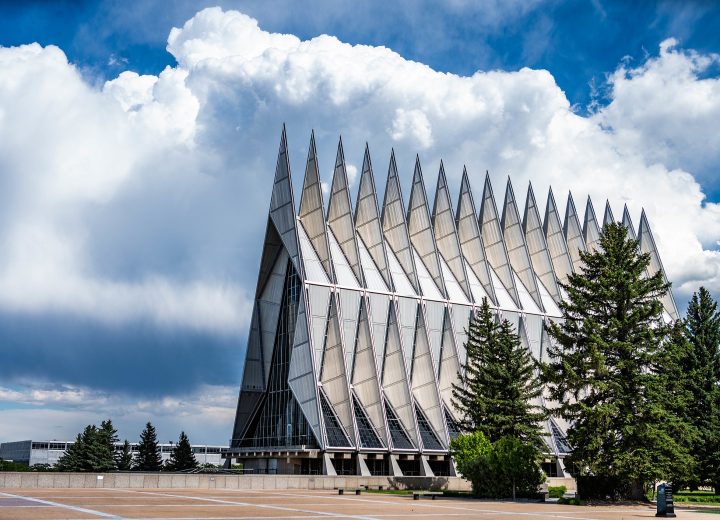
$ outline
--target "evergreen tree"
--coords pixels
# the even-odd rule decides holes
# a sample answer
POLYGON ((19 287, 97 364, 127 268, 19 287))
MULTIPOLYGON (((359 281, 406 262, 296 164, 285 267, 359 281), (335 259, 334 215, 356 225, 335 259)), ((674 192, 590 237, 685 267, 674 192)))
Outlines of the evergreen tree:
POLYGON ((197 468, 198 463, 193 453, 191 445, 187 436, 183 430, 180 435, 178 442, 174 447, 167 467, 172 471, 183 471, 197 468))
POLYGON ((101 422, 101 426, 97 430, 97 439, 98 471, 110 471, 117 468, 115 460, 115 443, 118 442, 117 431, 112 424, 112 420, 108 419, 101 422))
POLYGON ((481 431, 492 443, 504 437, 514 437, 539 449, 543 447, 541 424, 547 414, 535 404, 542 392, 541 381, 536 372, 537 365, 507 319, 498 324, 485 298, 481 308, 470 322, 466 346, 467 358, 460 375, 460 385, 453 385, 453 401, 462 416, 460 427, 465 432, 481 431))
POLYGON ((162 467, 162 462, 159 445, 158 447, 156 430, 152 424, 148 422, 145 428, 141 433, 135 465, 135 469, 142 471, 160 471, 162 467))
POLYGON ((83 466, 82 462, 84 458, 84 450, 82 438, 82 434, 78 434, 74 443, 70 444, 64 454, 59 459, 55 466, 56 471, 67 471, 65 472, 81 471, 83 466))
POLYGON ((685 323, 688 339, 691 346, 691 352, 683 368, 688 377, 693 398, 687 405, 688 418, 698 430, 699 436, 695 453, 699 463, 698 484, 710 483, 720 492, 720 311, 708 290, 701 286, 699 291, 693 295, 689 303, 685 323))
POLYGON ((646 276, 650 256, 639 252, 638 241, 627 238, 627 229, 619 223, 609 223, 602 231, 598 251, 580 253, 583 264, 581 271, 570 275, 567 284, 562 284, 569 297, 560 304, 563 319, 547 328, 557 343, 548 349, 550 362, 543 368, 551 396, 560 406, 553 412, 569 421, 568 440, 575 450, 565 463, 577 473, 608 477, 629 487, 631 498, 643 499, 646 486, 658 480, 678 475, 679 469, 692 466, 693 461, 686 447, 677 440, 690 431, 667 403, 668 390, 664 377, 658 374, 664 343, 669 340, 670 329, 662 319, 663 308, 660 299, 669 289, 660 272, 646 276))
POLYGON ((123 471, 128 471, 132 469, 133 461, 133 457, 130 444, 126 439, 123 444, 121 451, 117 453, 115 461, 118 470, 123 471))

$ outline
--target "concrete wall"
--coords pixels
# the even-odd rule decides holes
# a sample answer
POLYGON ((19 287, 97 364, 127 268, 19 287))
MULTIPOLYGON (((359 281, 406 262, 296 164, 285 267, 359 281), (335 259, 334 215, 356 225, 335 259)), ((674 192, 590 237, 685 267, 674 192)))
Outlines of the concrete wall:
POLYGON ((470 490, 470 483, 462 478, 454 477, 387 477, 276 475, 181 474, 165 473, 86 473, 0 472, 0 488, 155 488, 224 489, 334 489, 340 487, 354 488, 364 485, 403 489, 432 488, 461 491, 470 490))

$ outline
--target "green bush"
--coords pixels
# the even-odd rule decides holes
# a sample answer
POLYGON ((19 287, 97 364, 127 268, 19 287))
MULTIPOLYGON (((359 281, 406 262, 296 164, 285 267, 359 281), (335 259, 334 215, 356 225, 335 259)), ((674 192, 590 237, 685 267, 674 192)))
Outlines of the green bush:
POLYGON ((0 459, 0 471, 13 472, 26 472, 31 470, 28 465, 0 459))
POLYGON ((549 486, 548 489, 549 497, 552 498, 562 498, 564 494, 565 494, 567 490, 566 486, 549 486))
POLYGON ((450 448, 451 454, 455 461, 458 471, 469 480, 472 481, 471 474, 475 464, 478 459, 488 454, 491 450, 492 446, 483 433, 479 431, 471 434, 460 435, 451 441, 450 448))
POLYGON ((566 498, 562 497, 558 500, 558 504, 567 505, 583 505, 583 502, 578 498, 566 498))
POLYGON ((463 440, 461 445, 467 448, 462 451, 456 448, 454 452, 462 456, 462 461, 458 463, 458 469, 472 484, 474 494, 479 497, 490 498, 505 498, 518 497, 533 498, 538 496, 538 486, 544 482, 546 478, 540 467, 540 453, 536 447, 511 437, 504 437, 491 444, 480 434, 473 434, 472 439, 463 440))

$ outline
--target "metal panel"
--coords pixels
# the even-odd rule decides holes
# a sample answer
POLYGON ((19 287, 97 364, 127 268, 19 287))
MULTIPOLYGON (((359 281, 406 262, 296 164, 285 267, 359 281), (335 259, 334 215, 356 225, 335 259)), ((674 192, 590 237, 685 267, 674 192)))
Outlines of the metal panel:
POLYGON ((334 294, 331 296, 327 319, 327 328, 320 372, 320 382, 329 401, 345 431, 354 445, 356 437, 355 435, 354 418, 351 407, 349 388, 343 345, 341 339, 340 323, 334 294))
POLYGON ((301 255, 305 269, 305 281, 314 281, 324 283, 330 283, 325 271, 312 246, 309 239, 306 234, 302 224, 298 221, 297 226, 297 231, 300 247, 301 255))
POLYGON ((413 247, 412 250, 421 291, 424 297, 439 300, 444 298, 434 281, 433 278, 427 269, 423 261, 413 247))
POLYGON ((568 249, 563 228, 561 224, 559 213, 555 201, 552 189, 550 189, 548 195, 544 220, 543 227, 548 249, 551 258, 552 264, 557 280, 562 283, 567 283, 568 277, 573 271, 573 264, 568 249))
POLYGON ((573 198, 571 193, 569 193, 566 208, 564 223, 564 233, 569 253, 572 260, 573 268, 575 272, 580 272, 582 261, 580 257, 580 251, 585 251, 586 247, 581 226, 580 227, 579 217, 574 204, 573 198))
MULTIPOLYGON (((558 306, 540 279, 536 279, 536 281, 540 294, 541 299, 543 303, 544 309, 545 314, 555 317, 559 316, 562 314, 558 306)), ((564 294, 562 290, 561 289, 561 294, 564 294)))
POLYGON ((348 372, 353 365, 355 338, 357 331, 360 306, 361 293, 357 291, 345 289, 339 289, 340 315, 342 319, 342 329, 346 359, 346 365, 348 372))
POLYGON ((537 277, 541 280, 557 303, 561 300, 560 290, 556 279, 552 261, 548 248, 541 222, 539 212, 532 188, 532 184, 529 184, 523 221, 523 231, 525 235, 525 239, 530 257, 532 269, 537 277))
POLYGON ((332 231, 328 230, 327 234, 328 238, 336 281, 337 285, 339 285, 356 288, 361 288, 356 277, 338 243, 332 231))
POLYGON ((466 361, 466 350, 465 345, 467 341, 467 329, 469 328, 469 324, 472 308, 469 306, 457 304, 451 304, 450 306, 456 345, 456 349, 458 356, 458 360, 460 364, 464 365, 466 361))
POLYGON ((407 218, 410 240, 412 245, 435 282, 442 295, 446 295, 442 274, 439 264, 437 251, 433 229, 430 217, 429 207, 418 155, 416 160, 407 218))
POLYGON ((232 441, 233 445, 242 438, 257 404, 262 396, 266 385, 263 368, 258 309, 254 306, 245 358, 245 361, 241 386, 233 432, 232 441))
POLYGON ((433 361, 435 365, 435 372, 438 373, 439 363, 441 358, 442 336, 446 304, 440 302, 426 301, 425 302, 425 313, 427 321, 427 332, 430 343, 430 347, 433 361))
POLYGON ((386 285, 384 279, 360 237, 357 241, 361 263, 364 275, 365 284, 368 289, 372 291, 377 291, 386 292, 390 290, 386 285))
POLYGON ((418 312, 418 299, 399 297, 397 301, 398 314, 397 314, 405 362, 409 373, 412 363, 412 351, 414 340, 415 330, 418 312))
MULTIPOLYGON (((650 254, 650 262, 648 269, 651 274, 660 271, 665 282, 667 282, 667 277, 646 216, 644 209, 642 209, 639 228, 639 247, 641 252, 650 254)), ((671 288, 666 295, 662 298, 663 306, 673 320, 680 319, 671 288)))
MULTIPOLYGON (((448 188, 444 168, 441 162, 434 202, 432 217, 434 235, 437 243, 437 248, 441 258, 444 259, 458 284, 458 288, 464 293, 466 299, 473 299, 468 282, 465 264, 463 260, 448 188)), ((477 222, 473 215, 469 220, 474 222, 477 228, 477 222)))
POLYGON ((299 255, 299 249, 297 236, 295 228, 295 208, 290 168, 287 147, 287 143, 285 127, 283 126, 270 205, 270 217, 298 273, 303 273, 302 265, 299 255))
POLYGON ((272 353, 274 349, 279 315, 281 305, 286 272, 288 264, 288 256, 284 249, 277 260, 260 299, 258 301, 258 306, 260 321, 261 340, 263 351, 264 379, 267 384, 269 376, 272 360, 272 353))
POLYGON ((600 229, 598 224, 590 197, 588 196, 585 213, 583 227, 583 234, 586 247, 588 251, 595 251, 599 246, 600 229))
POLYGON ((489 297, 491 303, 497 305, 497 301, 487 259, 478 221, 478 217, 467 172, 464 167, 456 215, 456 227, 461 250, 467 265, 466 271, 470 277, 470 270, 483 286, 484 291, 489 297))
POLYGON ((522 320, 525 334, 526 334, 529 348, 535 360, 541 361, 542 343, 542 338, 544 326, 544 320, 543 316, 528 314, 526 314, 522 320))
POLYGON ((609 200, 606 200, 605 210, 604 214, 603 223, 603 227, 607 226, 610 223, 616 222, 615 221, 609 202, 609 200))
POLYGON ((288 376, 288 385, 300 407, 322 449, 325 448, 320 422, 320 416, 317 389, 317 382, 313 362, 313 356, 308 334, 308 325, 304 290, 301 291, 293 343, 293 347, 288 376))
POLYGON ((634 226, 631 219, 627 206, 625 203, 623 211, 622 220, 623 225, 628 231, 628 237, 633 240, 637 240, 637 237, 634 226))
MULTIPOLYGON (((351 378, 352 387, 365 412, 382 441, 387 446, 388 441, 378 375, 379 371, 376 362, 376 357, 369 325, 366 300, 364 298, 361 304, 356 342, 354 348, 353 366, 351 378)), ((387 317, 387 311, 383 314, 387 317)))
POLYGON ((310 314, 311 337, 313 356, 315 366, 319 369, 325 340, 325 334, 327 326, 327 317, 331 291, 329 287, 309 284, 307 287, 308 295, 308 307, 310 314))
MULTIPOLYGON (((502 283, 492 267, 490 267, 491 280, 492 280, 499 308, 513 310, 519 310, 519 309, 512 297, 502 283)), ((511 273, 511 279, 515 280, 515 276, 511 273)))
POLYGON ((520 219, 519 212, 510 179, 508 178, 501 221, 503 230, 503 236, 512 268, 519 278, 535 303, 542 309, 542 304, 533 269, 528 248, 525 240, 525 236, 520 219))
POLYGON ((323 198, 317 161, 314 133, 312 133, 310 143, 300 204, 299 218, 318 257, 330 281, 334 279, 326 230, 325 214, 323 204, 323 198))
MULTIPOLYGON (((473 301, 479 305, 483 303, 483 299, 487 299, 489 305, 493 306, 497 306, 497 297, 493 298, 485 291, 485 288, 478 279, 472 269, 468 267, 466 271, 468 275, 468 279, 473 301)), ((504 290, 508 300, 512 305, 512 301, 508 293, 504 290)), ((498 279, 497 283, 500 283, 498 279)), ((491 283, 492 285, 492 278, 491 283)))
MULTIPOLYGON (((441 255, 439 257, 442 274, 445 281, 445 285, 448 299, 457 302, 469 304, 471 303, 471 299, 466 296, 465 292, 461 287, 458 281, 449 267, 441 255)), ((462 257, 459 258, 460 263, 464 263, 462 257)))
POLYGON ((513 274, 520 299, 520 301, 522 308, 525 312, 537 313, 541 313, 544 311, 538 307, 536 303, 530 293, 527 289, 524 284, 514 272, 513 274))
POLYGON ((390 298, 385 295, 368 293, 368 297, 370 309, 370 316, 372 324, 372 330, 373 342, 376 358, 376 364, 380 372, 383 365, 384 353, 386 338, 388 318, 388 309, 390 302, 390 298))
POLYGON ((415 296, 417 293, 411 284, 393 251, 388 246, 387 251, 387 255, 389 268, 392 278, 394 289, 396 293, 409 296, 415 296))
POLYGON ((362 241, 384 281, 387 286, 392 290, 392 281, 390 275, 381 224, 379 214, 376 190, 368 146, 366 144, 362 170, 358 190, 355 212, 355 226, 358 236, 362 241))
POLYGON ((414 397, 442 445, 446 447, 448 442, 443 413, 441 406, 429 342, 426 331, 425 321, 421 311, 417 317, 415 332, 411 377, 411 386, 414 397))
POLYGON ((382 223, 384 235, 387 242, 407 277, 416 294, 420 294, 410 242, 398 174, 393 151, 391 157, 382 212, 382 223))
POLYGON ((516 306, 520 306, 519 296, 515 284, 506 247, 489 176, 486 174, 484 189, 479 218, 479 223, 483 241, 489 264, 516 306))
POLYGON ((446 407, 453 411, 453 415, 458 416, 452 403, 453 389, 453 384, 459 384, 460 363, 457 352, 457 346, 450 315, 449 309, 445 309, 442 337, 441 357, 438 377, 440 396, 446 407))
POLYGON ((342 143, 340 138, 338 146, 329 202, 327 219, 329 228, 334 235, 358 282, 363 285, 363 276, 355 233, 349 189, 342 143))
POLYGON ((389 314, 382 374, 382 387, 385 395, 413 444, 419 446, 417 429, 409 386, 409 378, 407 372, 394 305, 391 305, 389 314))

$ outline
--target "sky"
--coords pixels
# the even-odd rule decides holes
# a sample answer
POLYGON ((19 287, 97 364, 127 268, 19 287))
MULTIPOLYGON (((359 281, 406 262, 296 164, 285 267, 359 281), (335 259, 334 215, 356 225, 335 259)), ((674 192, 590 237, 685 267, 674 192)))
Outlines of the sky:
POLYGON ((0 2, 0 440, 71 439, 84 425, 112 417, 122 438, 136 440, 146 420, 155 422, 161 441, 175 440, 183 429, 193 442, 226 444, 231 433, 264 228, 258 215, 266 215, 281 127, 286 123, 296 189, 301 180, 311 129, 316 133, 322 181, 330 182, 338 139, 341 134, 353 190, 365 143, 369 144, 381 193, 391 148, 395 149, 406 195, 416 153, 420 156, 431 199, 441 158, 456 197, 463 166, 467 166, 477 201, 487 169, 500 200, 509 174, 518 197, 523 199, 530 181, 542 207, 550 185, 561 209, 570 190, 582 214, 588 194, 601 214, 607 197, 617 218, 626 204, 637 227, 641 209, 646 210, 680 309, 701 284, 720 297, 720 131, 720 35, 720 7, 709 1, 622 2, 529 0, 353 2, 344 0, 146 1, 49 1, 0 2))

